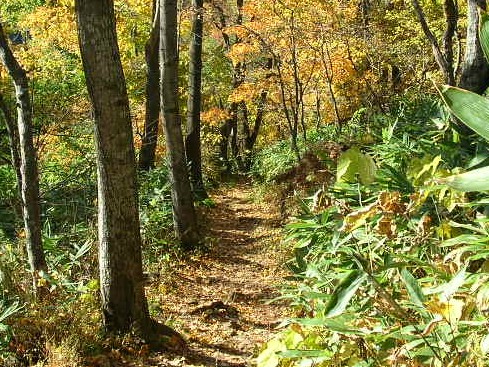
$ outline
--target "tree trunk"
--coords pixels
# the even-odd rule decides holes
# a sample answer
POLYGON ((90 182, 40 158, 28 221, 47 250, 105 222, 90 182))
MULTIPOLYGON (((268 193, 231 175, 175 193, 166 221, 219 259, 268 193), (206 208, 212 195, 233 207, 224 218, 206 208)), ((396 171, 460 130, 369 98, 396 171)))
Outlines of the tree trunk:
POLYGON ((468 20, 465 55, 460 78, 459 87, 469 90, 476 93, 481 94, 489 87, 489 66, 485 58, 480 44, 479 35, 479 11, 485 11, 486 7, 486 0, 468 0, 468 20))
POLYGON ((189 94, 187 108, 188 113, 187 118, 187 132, 185 145, 187 161, 190 168, 190 178, 194 195, 198 199, 204 199, 208 197, 204 186, 202 172, 202 160, 200 131, 201 95, 202 73, 202 54, 203 32, 203 0, 193 0, 193 15, 192 38, 190 48, 189 90, 189 94))
POLYGON ((227 174, 231 173, 231 165, 229 159, 229 145, 230 137, 232 130, 232 118, 228 118, 219 128, 221 139, 219 143, 220 146, 219 157, 221 168, 224 172, 223 173, 227 174))
POLYGON ((146 78, 146 107, 144 129, 141 148, 139 156, 138 168, 143 171, 147 171, 154 167, 155 163, 155 157, 158 135, 158 130, 160 111, 159 79, 160 75, 159 55, 158 51, 159 47, 159 26, 160 20, 159 11, 157 7, 157 0, 153 0, 153 11, 154 19, 149 39, 146 44, 145 49, 145 54, 147 69, 146 78))
POLYGON ((76 0, 76 8, 80 47, 88 91, 92 103, 95 126, 95 144, 97 156, 98 192, 99 260, 101 294, 104 326, 107 332, 125 333, 133 329, 143 336, 148 334, 151 326, 143 285, 141 244, 136 185, 135 157, 129 104, 117 41, 113 0, 76 0))
POLYGON ((247 131, 245 143, 245 168, 248 172, 251 168, 253 155, 253 151, 263 120, 268 92, 266 91, 262 91, 259 98, 257 110, 254 122, 253 129, 247 131))
POLYGON ((454 17, 454 13, 453 11, 455 6, 452 0, 445 0, 444 5, 444 9, 446 18, 447 28, 444 35, 443 45, 444 49, 443 52, 435 36, 429 28, 425 15, 421 6, 417 0, 411 0, 414 9, 424 33, 431 45, 435 59, 445 78, 445 82, 450 85, 455 85, 455 78, 453 64, 453 52, 451 51, 452 41, 451 41, 454 34, 451 30, 455 30, 458 17, 454 17))
POLYGON ((191 248, 197 246, 200 242, 190 183, 187 170, 185 151, 181 126, 181 118, 178 103, 178 54, 177 31, 177 0, 160 0, 160 15, 161 19, 160 30, 160 50, 162 113, 164 120, 166 143, 170 167, 170 176, 172 188, 173 215, 176 235, 184 247, 191 248))
POLYGON ((237 162, 239 154, 238 137, 238 118, 239 108, 238 103, 234 102, 230 106, 231 117, 229 120, 231 133, 230 134, 230 142, 229 142, 231 149, 232 156, 234 157, 235 162, 237 162))
POLYGON ((18 131, 16 127, 15 121, 7 105, 4 100, 2 95, 0 93, 0 111, 3 113, 6 125, 9 141, 11 155, 12 165, 15 171, 19 197, 22 201, 22 190, 21 192, 22 185, 21 162, 18 131))
POLYGON ((26 246, 35 289, 37 291, 37 285, 38 273, 42 271, 47 271, 47 266, 42 246, 40 201, 39 192, 39 179, 38 175, 36 154, 33 142, 32 123, 32 110, 27 75, 25 71, 16 60, 9 46, 1 22, 0 24, 0 59, 8 71, 14 82, 16 94, 17 110, 17 123, 20 153, 21 192, 26 239, 26 246))

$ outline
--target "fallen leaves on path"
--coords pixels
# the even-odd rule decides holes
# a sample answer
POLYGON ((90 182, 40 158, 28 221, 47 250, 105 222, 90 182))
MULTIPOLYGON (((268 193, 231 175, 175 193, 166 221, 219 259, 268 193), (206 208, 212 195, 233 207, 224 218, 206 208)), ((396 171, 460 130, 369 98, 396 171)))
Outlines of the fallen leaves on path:
POLYGON ((279 247, 281 234, 279 208, 262 203, 253 202, 251 198, 252 188, 243 182, 231 187, 226 187, 214 193, 212 197, 217 206, 209 211, 205 225, 211 244, 209 251, 204 255, 196 256, 186 261, 172 274, 171 285, 162 288, 160 294, 156 294, 152 289, 149 293, 150 302, 159 302, 163 319, 158 321, 166 323, 182 333, 188 339, 189 351, 185 356, 170 357, 166 354, 157 354, 146 360, 146 366, 213 366, 234 367, 251 365, 253 357, 259 347, 271 337, 274 329, 287 314, 287 307, 282 303, 266 303, 278 295, 276 287, 285 275, 280 265, 282 256, 279 247))

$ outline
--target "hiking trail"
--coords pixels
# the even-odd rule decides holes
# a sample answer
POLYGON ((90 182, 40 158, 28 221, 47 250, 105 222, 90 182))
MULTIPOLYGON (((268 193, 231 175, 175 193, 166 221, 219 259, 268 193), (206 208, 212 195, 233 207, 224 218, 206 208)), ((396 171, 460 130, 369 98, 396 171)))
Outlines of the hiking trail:
POLYGON ((286 317, 287 307, 282 303, 266 303, 279 295, 277 287, 286 274, 282 266, 284 255, 280 249, 281 235, 281 226, 279 206, 264 202, 258 203, 252 200, 253 187, 243 182, 233 185, 227 185, 211 194, 216 206, 206 212, 206 235, 210 244, 208 252, 185 260, 171 275, 171 285, 167 285, 162 291, 160 303, 161 313, 167 318, 163 322, 178 330, 188 341, 189 351, 183 356, 170 356, 164 353, 152 355, 145 366, 191 366, 242 367, 251 365, 259 347, 271 338, 277 325, 286 317))

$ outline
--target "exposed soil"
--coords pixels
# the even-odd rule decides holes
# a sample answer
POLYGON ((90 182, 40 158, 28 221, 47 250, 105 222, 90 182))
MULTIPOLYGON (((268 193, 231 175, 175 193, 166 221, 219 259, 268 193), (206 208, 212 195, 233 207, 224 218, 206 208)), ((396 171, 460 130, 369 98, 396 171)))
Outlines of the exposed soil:
POLYGON ((252 200, 252 188, 244 183, 238 183, 233 186, 228 186, 213 193, 212 198, 217 205, 207 213, 207 235, 211 244, 208 252, 204 255, 196 256, 185 262, 172 277, 173 283, 163 289, 160 297, 161 313, 167 318, 161 321, 181 332, 188 341, 188 350, 183 356, 163 354, 152 355, 145 363, 146 366, 250 366, 253 362, 253 358, 261 345, 272 337, 275 328, 286 315, 288 310, 286 304, 266 303, 277 296, 277 286, 286 274, 281 265, 284 257, 279 249, 281 235, 280 208, 276 205, 264 203, 257 203, 252 200))

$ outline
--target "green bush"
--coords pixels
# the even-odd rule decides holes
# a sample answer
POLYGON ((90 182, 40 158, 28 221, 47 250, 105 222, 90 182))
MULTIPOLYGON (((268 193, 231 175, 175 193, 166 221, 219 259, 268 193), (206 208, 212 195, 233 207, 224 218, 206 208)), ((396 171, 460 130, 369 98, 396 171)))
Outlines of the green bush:
POLYGON ((19 224, 22 223, 22 218, 17 214, 21 209, 19 199, 15 172, 11 166, 3 165, 0 168, 0 232, 3 232, 7 237, 12 238, 14 237, 19 224))
POLYGON ((140 182, 139 192, 140 208, 140 217, 144 244, 148 246, 160 243, 165 243, 172 237, 173 233, 172 205, 171 196, 171 187, 168 169, 165 165, 154 169, 148 172, 141 172, 139 180, 140 182))
MULTIPOLYGON (((286 241, 292 248, 294 256, 287 264, 292 273, 289 285, 285 287, 280 298, 288 299, 297 311, 296 317, 287 320, 282 331, 264 347, 257 360, 258 367, 293 366, 383 366, 391 364, 429 366, 484 366, 488 364, 489 337, 485 328, 489 295, 487 266, 489 221, 473 211, 479 202, 467 203, 467 196, 443 184, 447 183, 460 190, 465 185, 487 187, 487 179, 464 179, 468 176, 450 176, 468 157, 453 151, 454 142, 447 125, 439 131, 432 122, 447 123, 446 115, 434 104, 421 105, 418 114, 412 105, 405 105, 397 118, 375 116, 376 121, 390 122, 376 131, 378 144, 368 147, 378 167, 376 180, 366 187, 352 179, 319 191, 311 197, 303 215, 287 226, 288 234, 286 241)), ((350 178, 362 172, 353 166, 350 178)))

